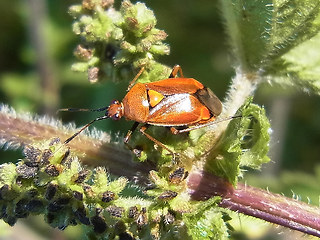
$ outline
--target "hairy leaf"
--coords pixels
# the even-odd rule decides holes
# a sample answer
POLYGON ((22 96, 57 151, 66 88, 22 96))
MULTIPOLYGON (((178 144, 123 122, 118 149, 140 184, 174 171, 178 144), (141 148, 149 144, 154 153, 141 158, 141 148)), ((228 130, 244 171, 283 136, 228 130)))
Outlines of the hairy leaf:
POLYGON ((211 198, 211 199, 203 203, 192 213, 188 214, 184 214, 183 219, 188 228, 188 234, 194 239, 206 240, 213 239, 219 240, 228 239, 227 225, 223 218, 224 216, 222 212, 218 208, 212 206, 215 206, 218 198, 211 198))
POLYGON ((319 78, 320 70, 320 34, 316 35, 316 36, 291 50, 287 53, 273 65, 274 69, 270 69, 266 74, 266 79, 270 81, 275 82, 284 86, 298 87, 303 90, 309 92, 320 94, 320 82, 319 78))
POLYGON ((248 0, 240 1, 229 0, 225 1, 221 1, 222 11, 230 41, 236 61, 240 68, 244 72, 258 72, 264 80, 278 83, 282 85, 288 85, 302 88, 302 89, 319 93, 320 84, 318 81, 319 45, 320 47, 318 34, 320 30, 320 0, 309 0, 303 1, 295 0, 253 1, 248 0))
POLYGON ((251 98, 238 110, 238 115, 242 114, 242 117, 232 120, 229 124, 226 130, 215 147, 211 152, 209 159, 206 163, 206 168, 214 174, 218 176, 226 178, 231 183, 235 185, 240 174, 240 167, 248 167, 257 169, 260 168, 261 164, 270 161, 266 154, 267 154, 269 147, 269 133, 270 125, 265 113, 264 109, 257 105, 251 103, 251 98))
POLYGON ((226 30, 229 36, 229 40, 238 64, 246 71, 251 71, 259 68, 260 64, 267 52, 267 47, 270 36, 269 33, 273 10, 272 0, 255 1, 249 0, 240 1, 230 0, 220 0, 222 15, 225 19, 226 30))

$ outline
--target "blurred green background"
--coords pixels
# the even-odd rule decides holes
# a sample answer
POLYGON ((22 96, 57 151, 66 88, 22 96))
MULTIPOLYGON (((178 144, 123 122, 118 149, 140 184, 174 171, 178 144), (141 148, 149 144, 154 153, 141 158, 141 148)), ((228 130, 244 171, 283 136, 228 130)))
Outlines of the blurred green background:
MULTIPOLYGON (((109 81, 93 85, 88 82, 85 74, 71 72, 70 67, 74 61, 73 50, 79 41, 72 31, 72 18, 66 13, 71 4, 81 2, 73 0, 66 1, 60 0, 12 0, 10 1, 0 1, 0 101, 11 106, 18 111, 23 111, 60 118, 65 122, 75 122, 79 127, 92 119, 98 114, 84 113, 65 113, 57 115, 55 110, 65 107, 97 108, 108 105, 112 99, 122 99, 128 82, 109 81)), ((268 189, 273 192, 282 193, 290 197, 295 197, 315 205, 319 205, 320 185, 320 97, 298 91, 288 90, 266 84, 260 86, 255 96, 255 102, 265 106, 273 129, 270 154, 272 162, 264 166, 261 172, 254 172, 246 175, 244 180, 249 184, 268 189)), ((207 85, 223 100, 230 80, 234 74, 232 66, 233 61, 225 35, 217 1, 204 0, 192 1, 165 0, 157 1, 146 0, 145 2, 154 12, 158 20, 158 28, 165 30, 168 34, 167 42, 171 48, 170 56, 161 57, 160 61, 168 65, 181 64, 185 76, 194 77, 207 85)), ((120 132, 123 136, 132 123, 121 120, 121 125, 119 122, 105 121, 97 123, 94 127, 115 133, 120 132)), ((15 160, 22 157, 21 151, 1 151, 1 163, 15 160)), ((252 239, 262 239, 262 236, 251 236, 252 239)), ((121 3, 116 0, 116 7, 121 3)), ((63 238, 60 233, 56 233, 59 237, 63 238)))

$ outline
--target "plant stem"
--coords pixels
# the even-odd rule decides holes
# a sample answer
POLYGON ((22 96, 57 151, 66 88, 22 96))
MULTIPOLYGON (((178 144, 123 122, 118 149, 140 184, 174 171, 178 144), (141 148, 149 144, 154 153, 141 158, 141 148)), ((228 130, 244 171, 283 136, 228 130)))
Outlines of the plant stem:
POLYGON ((258 73, 243 73, 239 67, 236 71, 236 74, 232 81, 224 101, 223 102, 223 110, 216 120, 217 124, 214 124, 208 127, 207 130, 201 138, 199 145, 205 146, 205 152, 210 152, 214 147, 217 141, 221 135, 226 129, 230 121, 224 120, 236 115, 237 110, 245 103, 247 99, 253 95, 261 78, 258 73))
MULTIPOLYGON (((124 176, 131 180, 144 182, 147 178, 148 173, 153 167, 147 163, 140 163, 132 161, 132 154, 121 144, 110 143, 102 137, 103 133, 95 133, 100 138, 90 136, 83 134, 80 135, 68 144, 72 153, 76 155, 81 161, 85 165, 93 167, 102 166, 106 166, 109 173, 120 176, 124 176)), ((31 145, 35 146, 40 143, 53 138, 60 138, 62 142, 65 140, 78 130, 62 125, 59 121, 47 118, 39 118, 24 114, 17 114, 11 109, 4 106, 0 106, 0 143, 9 148, 13 148, 22 147, 26 145, 31 145)))
MULTIPOLYGON (((261 77, 256 74, 245 73, 238 69, 235 76, 232 80, 232 82, 230 86, 223 104, 224 108, 221 114, 218 119, 225 119, 235 115, 237 111, 245 102, 248 98, 253 95, 258 83, 261 77)), ((215 132, 216 136, 220 136, 220 134, 224 132, 229 122, 230 121, 225 121, 213 126, 216 126, 215 132)))
POLYGON ((320 237, 320 209, 316 207, 278 194, 274 194, 267 191, 239 183, 235 190, 230 183, 223 179, 206 172, 199 172, 191 172, 188 178, 188 184, 189 192, 194 200, 203 201, 217 195, 223 197, 220 206, 238 212, 265 220, 271 223, 275 223, 291 229, 300 231, 304 233, 320 237))
MULTIPOLYGON (((188 190, 193 200, 203 201, 217 195, 223 197, 220 206, 226 208, 252 216, 293 229, 309 234, 320 237, 320 210, 313 206, 277 194, 273 194, 263 190, 241 184, 240 183, 235 190, 230 183, 223 179, 212 175, 203 171, 192 171, 187 180, 188 190)), ((116 144, 112 144, 89 136, 81 135, 68 144, 72 152, 78 156, 84 164, 92 166, 107 166, 110 173, 127 177, 132 180, 139 176, 140 183, 146 180, 149 172, 153 167, 145 163, 142 164, 133 162, 129 151, 116 144)), ((0 138, 2 143, 12 144, 14 147, 30 144, 34 144, 55 137, 62 139, 67 139, 75 129, 69 129, 63 126, 57 121, 53 123, 47 119, 38 119, 27 116, 22 116, 2 107, 0 114, 0 138)))
POLYGON ((59 100, 58 97, 59 93, 58 92, 59 84, 56 78, 54 68, 54 62, 52 58, 49 53, 50 46, 50 42, 45 32, 47 17, 47 10, 46 1, 38 0, 28 0, 26 5, 28 8, 29 13, 28 22, 29 27, 28 31, 31 44, 35 52, 36 60, 37 73, 39 77, 40 81, 42 94, 42 98, 41 107, 42 113, 52 115, 54 114, 57 108, 59 100))

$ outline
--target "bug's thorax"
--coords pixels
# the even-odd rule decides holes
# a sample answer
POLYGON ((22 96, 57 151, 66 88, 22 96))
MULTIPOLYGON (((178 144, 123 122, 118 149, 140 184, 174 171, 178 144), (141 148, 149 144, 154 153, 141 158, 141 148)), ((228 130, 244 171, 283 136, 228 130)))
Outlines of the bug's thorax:
POLYGON ((148 117, 149 113, 149 107, 150 107, 148 99, 147 91, 145 85, 141 83, 136 83, 125 96, 122 101, 123 105, 123 116, 129 120, 132 120, 138 122, 145 123, 148 117))

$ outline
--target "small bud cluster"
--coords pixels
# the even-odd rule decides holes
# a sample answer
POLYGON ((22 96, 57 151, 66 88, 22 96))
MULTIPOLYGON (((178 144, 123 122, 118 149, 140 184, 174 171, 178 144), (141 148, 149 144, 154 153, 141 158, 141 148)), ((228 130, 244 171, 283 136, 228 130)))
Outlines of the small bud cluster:
POLYGON ((73 70, 88 73, 88 78, 90 82, 97 82, 100 78, 109 77, 114 65, 120 66, 132 64, 134 68, 138 68, 144 67, 159 72, 167 71, 166 67, 156 62, 153 58, 158 55, 168 55, 170 50, 168 46, 161 41, 166 40, 167 34, 163 31, 155 28, 156 23, 156 19, 152 11, 142 3, 133 4, 129 1, 123 1, 119 11, 113 8, 113 0, 83 0, 82 4, 71 6, 69 12, 74 18, 73 31, 81 37, 82 43, 77 46, 74 53, 80 62, 73 64, 73 70))
POLYGON ((89 230, 87 234, 98 234, 129 239, 139 238, 146 234, 156 238, 168 233, 177 234, 180 225, 182 220, 181 213, 191 210, 187 208, 180 209, 179 203, 184 196, 180 194, 184 189, 185 185, 184 180, 187 174, 184 168, 178 168, 161 179, 155 171, 150 173, 150 177, 153 182, 153 188, 145 191, 143 198, 137 197, 133 198, 123 192, 128 183, 127 179, 121 177, 111 181, 104 168, 99 167, 94 169, 83 168, 80 163, 70 150, 56 138, 38 145, 26 146, 24 150, 25 158, 16 164, 0 164, 0 218, 10 225, 14 225, 19 218, 25 218, 29 216, 42 214, 49 225, 62 230, 71 225, 81 224, 87 226, 89 230))

